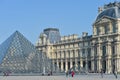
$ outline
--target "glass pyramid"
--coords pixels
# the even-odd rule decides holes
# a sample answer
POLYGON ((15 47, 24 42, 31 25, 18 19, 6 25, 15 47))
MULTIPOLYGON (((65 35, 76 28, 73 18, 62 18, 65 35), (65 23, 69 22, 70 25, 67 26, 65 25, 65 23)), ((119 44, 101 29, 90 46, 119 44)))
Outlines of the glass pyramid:
POLYGON ((11 35, 7 40, 0 45, 0 70, 1 72, 10 71, 14 73, 23 73, 38 72, 42 72, 43 68, 43 66, 41 66, 43 63, 43 57, 44 57, 42 53, 38 52, 33 44, 25 38, 22 34, 17 31, 11 35))

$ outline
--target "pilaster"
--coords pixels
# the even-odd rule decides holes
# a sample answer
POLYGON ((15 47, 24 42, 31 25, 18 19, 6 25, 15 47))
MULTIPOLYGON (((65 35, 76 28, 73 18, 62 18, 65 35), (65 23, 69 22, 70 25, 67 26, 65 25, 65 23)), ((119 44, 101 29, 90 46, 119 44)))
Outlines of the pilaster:
POLYGON ((77 53, 78 55, 78 51, 76 49, 75 52, 75 65, 78 66, 78 57, 77 56, 79 55, 76 56, 77 53))
POLYGON ((94 71, 94 49, 95 51, 94 46, 92 46, 91 51, 91 70, 94 71))
POLYGON ((68 62, 66 58, 65 63, 65 70, 68 71, 68 62))
POLYGON ((97 51, 98 49, 97 54, 97 71, 100 72, 102 67, 101 66, 101 54, 102 56, 101 51, 101 44, 99 43, 97 47, 97 51))
POLYGON ((85 57, 86 55, 85 59, 86 65, 85 66, 87 72, 88 70, 88 58, 87 60, 88 56, 88 52, 86 48, 85 53, 86 54, 85 57))
POLYGON ((61 58, 61 71, 62 73, 64 69, 63 68, 63 60, 61 58))
POLYGON ((70 59, 70 68, 74 67, 73 66, 72 59, 70 59))
POLYGON ((56 70, 58 73, 59 69, 59 63, 57 58, 56 66, 56 70))
POLYGON ((112 62, 111 55, 112 57, 111 50, 111 43, 109 41, 106 45, 106 73, 108 73, 108 74, 112 72, 112 62))

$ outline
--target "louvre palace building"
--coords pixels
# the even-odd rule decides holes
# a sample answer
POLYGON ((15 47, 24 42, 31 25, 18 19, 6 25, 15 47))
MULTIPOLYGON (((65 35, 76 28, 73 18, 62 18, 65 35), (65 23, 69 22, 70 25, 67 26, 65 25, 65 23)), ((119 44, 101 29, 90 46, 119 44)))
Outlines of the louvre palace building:
POLYGON ((65 36, 61 36, 59 29, 55 28, 47 28, 43 30, 44 31, 40 33, 38 40, 37 40, 35 45, 34 45, 21 34, 20 32, 16 31, 7 39, 1 44, 0 45, 0 73, 8 71, 14 73, 44 73, 53 72, 58 73, 73 70, 76 72, 87 72, 98 73, 102 71, 103 69, 104 73, 109 74, 115 72, 120 73, 120 2, 112 2, 114 3, 110 3, 98 8, 98 14, 95 21, 93 22, 92 27, 93 34, 89 36, 87 32, 83 32, 81 36, 79 38, 78 34, 73 34, 65 36))
POLYGON ((50 28, 44 29, 42 33, 41 33, 37 42, 35 46, 39 51, 47 56, 50 60, 51 66, 50 70, 54 72, 64 72, 69 70, 72 69, 76 71, 81 71, 83 70, 87 72, 101 72, 101 68, 104 72, 105 73, 111 73, 114 71, 119 73, 120 71, 120 3, 118 2, 113 2, 115 3, 110 3, 108 4, 98 8, 98 14, 95 21, 94 21, 92 26, 93 34, 89 36, 87 32, 83 32, 81 37, 80 37, 76 34, 74 34, 66 36, 61 36, 58 28, 50 28))

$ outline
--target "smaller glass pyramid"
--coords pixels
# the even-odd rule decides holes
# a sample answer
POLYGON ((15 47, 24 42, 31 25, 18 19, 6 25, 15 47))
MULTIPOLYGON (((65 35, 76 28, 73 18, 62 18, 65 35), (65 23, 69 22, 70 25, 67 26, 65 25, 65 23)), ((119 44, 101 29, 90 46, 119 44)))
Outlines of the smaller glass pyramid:
POLYGON ((43 62, 43 58, 42 60, 43 56, 41 52, 40 54, 36 49, 34 45, 25 38, 22 34, 17 31, 11 35, 7 40, 0 45, 0 71, 2 72, 6 71, 10 71, 16 73, 23 73, 38 72, 42 72, 43 66, 41 66, 43 62))

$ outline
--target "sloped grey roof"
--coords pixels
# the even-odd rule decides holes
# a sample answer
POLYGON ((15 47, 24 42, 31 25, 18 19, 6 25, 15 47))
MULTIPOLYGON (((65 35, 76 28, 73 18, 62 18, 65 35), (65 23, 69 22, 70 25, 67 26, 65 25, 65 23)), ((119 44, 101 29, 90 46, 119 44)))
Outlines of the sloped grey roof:
POLYGON ((105 4, 103 7, 99 7, 99 12, 100 12, 97 17, 96 20, 97 21, 101 18, 105 16, 111 18, 115 19, 120 18, 120 2, 116 2, 116 1, 112 3, 110 2, 109 4, 105 4))
POLYGON ((104 16, 106 16, 112 18, 120 18, 120 7, 119 7, 115 6, 117 7, 112 7, 108 9, 103 10, 100 14, 99 12, 99 16, 98 14, 96 21, 103 17, 104 16))

